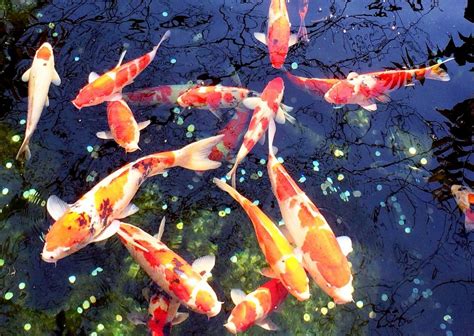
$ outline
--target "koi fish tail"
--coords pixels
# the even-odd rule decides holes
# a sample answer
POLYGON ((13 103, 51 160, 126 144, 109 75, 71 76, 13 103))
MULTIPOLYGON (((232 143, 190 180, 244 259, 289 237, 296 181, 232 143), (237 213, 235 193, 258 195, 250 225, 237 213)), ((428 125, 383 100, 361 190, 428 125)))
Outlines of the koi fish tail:
POLYGON ((303 40, 306 42, 309 42, 308 34, 307 29, 305 25, 305 23, 304 18, 301 18, 299 29, 297 34, 298 38, 298 40, 302 39, 303 40))
POLYGON ((150 57, 152 61, 153 60, 155 56, 157 51, 162 43, 169 38, 170 34, 170 32, 169 30, 165 32, 165 33, 159 42, 153 49, 150 53, 150 57))
POLYGON ((207 138, 190 144, 186 146, 181 149, 173 152, 176 156, 176 165, 187 169, 201 171, 209 170, 219 168, 222 163, 211 160, 208 158, 214 146, 216 146, 222 139, 224 135, 218 135, 216 136, 207 138))
POLYGON ((231 183, 233 188, 237 187, 236 186, 236 173, 238 166, 238 162, 236 161, 233 166, 231 170, 227 173, 226 177, 231 179, 231 183))
POLYGON ((29 144, 30 138, 26 136, 16 156, 16 160, 19 160, 24 156, 26 160, 29 160, 31 157, 31 153, 29 148, 29 144))
POLYGON ((277 152, 277 148, 273 146, 273 142, 276 130, 276 128, 275 121, 272 119, 270 119, 268 130, 268 140, 269 152, 269 156, 275 156, 276 152, 277 152))
POLYGON ((449 61, 453 60, 453 58, 450 58, 442 62, 429 67, 429 71, 426 72, 425 78, 435 80, 443 81, 447 81, 451 80, 449 75, 441 66, 445 63, 449 61))
POLYGON ((241 198, 242 200, 242 195, 236 190, 225 182, 217 178, 213 178, 213 183, 214 183, 222 190, 226 192, 233 198, 238 202, 240 203, 241 198))

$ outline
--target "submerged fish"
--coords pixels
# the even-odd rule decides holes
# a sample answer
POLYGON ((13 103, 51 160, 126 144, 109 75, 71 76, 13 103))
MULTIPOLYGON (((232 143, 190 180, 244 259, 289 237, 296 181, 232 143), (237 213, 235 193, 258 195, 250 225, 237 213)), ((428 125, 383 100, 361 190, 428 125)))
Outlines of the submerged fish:
POLYGON ((22 81, 29 82, 28 87, 28 111, 25 135, 23 142, 17 154, 16 159, 20 159, 23 154, 28 161, 31 157, 31 153, 29 147, 29 143, 40 117, 44 107, 49 105, 48 93, 50 84, 60 85, 61 81, 59 76, 55 69, 55 65, 53 51, 51 45, 47 42, 42 44, 36 52, 31 66, 22 76, 22 81))
POLYGON ((263 270, 263 274, 269 277, 280 279, 287 290, 295 297, 301 301, 307 300, 310 296, 309 289, 309 281, 303 268, 299 260, 294 253, 291 245, 285 237, 267 215, 254 204, 220 179, 214 178, 213 181, 220 189, 226 192, 241 205, 251 220, 255 230, 257 241, 270 267, 271 268, 263 270))
POLYGON ((197 84, 192 83, 188 84, 166 85, 148 88, 132 92, 122 93, 123 99, 128 102, 133 104, 149 106, 147 105, 158 105, 171 106, 178 105, 177 101, 179 96, 180 96, 190 89, 196 86, 197 84))
POLYGON ((278 279, 272 279, 247 295, 242 290, 234 289, 231 292, 231 297, 234 304, 236 304, 224 326, 233 334, 244 332, 255 324, 267 330, 278 330, 278 328, 267 316, 273 311, 284 301, 287 296, 288 292, 278 279))
POLYGON ((279 69, 283 66, 288 52, 289 47, 297 43, 297 36, 293 34, 290 34, 290 29, 291 25, 289 19, 286 4, 286 0, 271 0, 268 17, 268 21, 267 34, 259 33, 254 33, 254 37, 262 43, 268 46, 269 54, 271 63, 274 68, 279 69))
POLYGON ((465 227, 466 231, 471 232, 469 231, 474 231, 474 211, 472 208, 474 204, 474 191, 468 187, 463 186, 459 185, 451 185, 451 191, 454 196, 458 206, 465 215, 465 227))
POLYGON ((168 248, 165 244, 160 241, 164 228, 164 219, 163 217, 158 235, 153 237, 142 230, 130 224, 121 223, 117 232, 121 240, 136 261, 152 279, 157 284, 168 294, 192 310, 198 313, 205 314, 209 317, 215 316, 220 312, 222 303, 218 300, 214 291, 206 281, 211 276, 210 272, 214 266, 215 262, 215 256, 208 256, 197 259, 191 266, 180 256, 168 248))
POLYGON ((170 33, 168 30, 158 44, 154 47, 152 51, 140 57, 125 64, 121 64, 125 53, 123 53, 116 67, 113 69, 100 76, 93 72, 89 75, 89 83, 79 91, 78 95, 72 102, 76 108, 80 109, 84 107, 97 105, 103 102, 108 101, 118 100, 122 98, 121 90, 127 85, 131 84, 136 77, 149 65, 154 58, 158 49, 163 41, 169 37, 170 33))
POLYGON ((353 279, 346 255, 352 251, 352 244, 349 237, 340 237, 336 238, 331 228, 316 206, 298 186, 274 155, 273 142, 275 131, 275 122, 271 121, 269 127, 269 154, 267 168, 273 191, 277 199, 289 238, 296 246, 303 258, 303 265, 319 287, 332 297, 335 303, 341 304, 353 301, 352 294, 354 290, 352 284, 353 279))
POLYGON ((222 163, 209 160, 208 156, 213 147, 224 137, 220 135, 197 141, 178 150, 158 153, 148 155, 127 164, 106 177, 74 203, 69 205, 55 196, 50 196, 47 202, 47 210, 55 222, 50 228, 45 238, 45 243, 42 254, 42 259, 47 262, 55 262, 81 249, 90 243, 104 240, 116 233, 120 225, 118 220, 136 213, 139 209, 130 202, 143 182, 148 178, 162 173, 170 168, 178 166, 188 169, 200 171, 218 168, 222 163))
POLYGON ((303 40, 307 42, 309 41, 307 30, 305 24, 305 18, 308 11, 309 1, 310 0, 299 0, 300 3, 299 8, 300 24, 297 36, 298 38, 303 40))
POLYGON ((126 152, 133 152, 140 148, 138 145, 140 135, 140 131, 150 124, 149 120, 139 123, 137 123, 132 112, 127 104, 124 100, 119 100, 115 101, 107 102, 107 115, 110 131, 97 132, 96 136, 101 139, 113 139, 118 144, 125 149, 126 152))
POLYGON ((180 304, 178 299, 170 298, 160 293, 158 293, 151 296, 148 311, 151 316, 147 324, 152 336, 169 336, 171 328, 174 325, 180 324, 188 318, 189 314, 187 313, 179 313, 178 310, 180 304))

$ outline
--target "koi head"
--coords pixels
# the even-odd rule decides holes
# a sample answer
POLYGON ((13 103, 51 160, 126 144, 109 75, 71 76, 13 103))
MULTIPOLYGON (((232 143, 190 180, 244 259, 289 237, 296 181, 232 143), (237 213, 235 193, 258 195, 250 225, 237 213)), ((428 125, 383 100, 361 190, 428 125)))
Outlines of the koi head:
POLYGON ((196 292, 195 305, 198 309, 206 314, 209 318, 217 315, 221 310, 222 302, 219 301, 215 293, 212 289, 207 282, 203 281, 199 284, 199 287, 196 292))
POLYGON ((334 104, 348 104, 351 100, 354 94, 354 85, 348 80, 343 80, 333 86, 330 90, 325 93, 324 97, 327 102, 334 104))
POLYGON ((202 90, 205 94, 206 90, 205 87, 199 87, 197 88, 188 90, 182 94, 177 98, 177 103, 182 107, 186 107, 201 106, 205 104, 206 100, 205 95, 203 95, 202 90))
POLYGON ((294 257, 292 258, 288 258, 285 262, 285 273, 281 275, 282 280, 285 280, 286 284, 291 284, 291 288, 287 288, 291 293, 294 296, 300 301, 308 300, 310 296, 309 289, 309 281, 305 271, 298 260, 294 257))
POLYGON ((352 285, 352 275, 350 280, 347 284, 340 288, 338 288, 332 287, 334 288, 331 294, 332 298, 333 298, 335 303, 338 304, 343 304, 354 301, 353 300, 352 294, 354 291, 354 289, 352 285))
POLYGON ((287 17, 282 16, 275 21, 269 28, 267 39, 268 46, 269 50, 269 54, 271 63, 274 68, 279 69, 284 65, 285 61, 288 51, 289 47, 290 29, 288 19, 287 17))
POLYGON ((79 93, 75 99, 71 101, 74 106, 78 109, 89 106, 93 106, 102 103, 103 101, 102 97, 97 96, 94 92, 94 90, 92 86, 88 85, 81 89, 79 93))
POLYGON ((52 46, 48 43, 46 42, 41 45, 41 47, 36 51, 36 55, 35 57, 46 61, 50 60, 53 54, 52 46))

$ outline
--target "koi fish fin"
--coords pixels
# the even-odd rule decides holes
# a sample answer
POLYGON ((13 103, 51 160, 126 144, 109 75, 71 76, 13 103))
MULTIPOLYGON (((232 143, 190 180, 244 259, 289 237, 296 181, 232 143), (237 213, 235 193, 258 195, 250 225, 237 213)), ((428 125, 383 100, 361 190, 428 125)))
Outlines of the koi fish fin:
POLYGON ((114 67, 116 68, 120 67, 127 52, 126 48, 125 50, 123 50, 119 58, 119 60, 116 66, 114 67))
POLYGON ((239 162, 238 164, 237 159, 234 163, 234 164, 230 171, 226 174, 226 178, 231 180, 231 184, 234 189, 236 188, 236 174, 239 162))
POLYGON ((267 45, 266 35, 264 33, 256 32, 254 34, 255 39, 257 39, 257 40, 265 45, 267 45))
POLYGON ((111 132, 109 131, 101 131, 96 133, 96 136, 100 139, 108 140, 113 139, 113 136, 111 132))
POLYGON ((31 69, 30 67, 29 69, 25 71, 21 78, 22 81, 24 82, 28 82, 29 80, 31 69))
POLYGON ((107 239, 114 235, 119 230, 121 222, 117 220, 114 220, 101 232, 96 236, 94 237, 93 242, 99 242, 107 239))
POLYGON ((31 153, 29 147, 29 137, 25 137, 21 146, 16 156, 16 160, 20 160, 23 154, 26 160, 30 160, 31 156, 31 153))
POLYGON ((180 166, 187 169, 201 171, 215 169, 221 166, 220 162, 210 160, 208 157, 212 150, 222 139, 225 135, 218 135, 211 137, 207 138, 190 144, 179 150, 173 152, 175 155, 176 161, 175 165, 180 166))
POLYGON ((209 109, 209 110, 215 117, 219 119, 219 121, 223 121, 222 120, 223 113, 221 111, 214 109, 209 109))
POLYGON ((123 230, 122 226, 128 226, 136 229, 136 227, 130 224, 125 223, 117 220, 114 220, 109 227, 115 222, 118 222, 119 226, 116 232, 126 243, 123 244, 129 244, 140 250, 144 252, 149 253, 149 250, 135 241, 127 231, 123 230))
POLYGON ((147 314, 138 312, 132 312, 127 314, 127 318, 130 323, 134 325, 146 325, 147 323, 148 318, 147 314))
POLYGON ((275 121, 272 119, 270 119, 268 129, 268 140, 269 152, 269 156, 275 156, 278 149, 277 148, 273 146, 273 142, 276 130, 276 128, 275 121))
POLYGON ((58 220, 62 215, 70 209, 70 205, 65 202, 58 197, 54 195, 53 195, 48 198, 46 207, 49 214, 54 220, 58 220))
POLYGON ((340 236, 336 238, 341 249, 344 255, 346 256, 353 251, 352 243, 351 239, 347 236, 340 236))
MULTIPOLYGON (((172 318, 172 320, 175 318, 178 313, 179 305, 180 307, 180 301, 177 299, 173 298, 169 301, 168 310, 168 316, 172 318)), ((160 300, 164 298, 161 294, 155 294, 152 299, 156 299, 157 296, 160 300)), ((149 312, 152 316, 153 315, 153 311, 150 311, 151 306, 150 308, 149 306, 149 312)))
POLYGON ((53 76, 52 83, 57 86, 59 86, 61 84, 61 80, 59 76, 59 75, 55 69, 53 69, 53 76))
POLYGON ((282 103, 280 103, 280 108, 283 109, 284 112, 292 112, 294 108, 290 106, 286 105, 282 103))
POLYGON ((46 95, 45 103, 45 107, 48 107, 49 105, 49 99, 46 95))
POLYGON ((215 265, 215 256, 213 255, 209 255, 197 259, 193 262, 191 266, 194 271, 202 276, 205 281, 212 275, 211 272, 215 265))
POLYGON ((298 42, 298 35, 294 34, 291 34, 289 38, 289 44, 288 46, 290 47, 294 45, 298 42))
POLYGON ((143 130, 145 128, 150 125, 151 121, 150 120, 146 120, 148 121, 145 121, 138 123, 138 128, 139 130, 143 130))
POLYGON ((108 102, 109 101, 118 101, 123 99, 122 96, 121 92, 118 92, 114 94, 109 98, 108 102))
POLYGON ((189 313, 187 313, 178 312, 175 316, 171 322, 172 326, 177 325, 183 322, 189 317, 189 313))
POLYGON ((163 235, 165 226, 166 219, 165 215, 161 220, 158 232, 154 237, 155 238, 160 242, 163 235))
POLYGON ((92 83, 93 82, 98 78, 100 77, 97 73, 93 72, 91 72, 88 77, 88 83, 92 83))
POLYGON ((286 225, 282 225, 278 227, 278 228, 288 241, 292 244, 294 244, 294 241, 286 225))
POLYGON ((279 124, 284 124, 286 120, 285 115, 285 114, 284 110, 280 107, 279 106, 277 113, 275 117, 275 121, 279 124))
POLYGON ((279 327, 273 322, 268 318, 261 320, 256 322, 255 324, 266 330, 271 331, 275 331, 279 330, 279 327))
POLYGON ((264 145, 265 143, 266 136, 265 133, 263 133, 259 140, 260 145, 264 145))
POLYGON ((425 78, 428 79, 443 81, 447 81, 451 80, 449 75, 445 70, 441 68, 441 65, 445 63, 454 59, 455 58, 448 58, 448 59, 440 63, 434 65, 430 67, 429 71, 426 72, 425 78))
POLYGON ((233 198, 237 201, 240 202, 240 200, 242 197, 238 191, 234 188, 230 186, 225 182, 217 178, 213 178, 213 183, 214 183, 222 190, 226 192, 233 198))
POLYGON ((170 30, 169 30, 165 32, 165 33, 162 37, 159 42, 153 49, 149 54, 151 60, 153 60, 155 56, 157 51, 162 43, 169 38, 170 34, 170 30))
POLYGON ((272 279, 277 278, 277 277, 273 270, 269 267, 266 267, 260 270, 260 274, 264 276, 272 279))
POLYGON ((391 98, 386 94, 382 94, 374 98, 377 100, 383 103, 386 103, 391 101, 391 98))
POLYGON ((359 105, 363 108, 367 110, 372 112, 377 110, 377 105, 375 103, 368 101, 364 102, 361 102, 359 105))
POLYGON ((117 217, 117 219, 122 219, 132 215, 138 212, 139 210, 139 209, 135 204, 131 203, 130 204, 126 206, 123 210, 117 217))
MULTIPOLYGON (((298 261, 301 263, 303 262, 303 256, 304 254, 301 248, 300 247, 296 247, 298 248, 295 248, 293 252, 298 261)), ((289 241, 291 240, 287 238, 289 241)), ((294 244, 294 240, 292 243, 294 244)))
POLYGON ((245 292, 244 292, 240 289, 232 289, 230 295, 231 293, 231 298, 233 303, 236 305, 237 305, 243 301, 245 301, 244 300, 246 296, 245 292))
POLYGON ((249 98, 245 98, 242 102, 245 107, 251 110, 255 109, 255 108, 261 101, 262 100, 258 97, 247 97, 249 98))

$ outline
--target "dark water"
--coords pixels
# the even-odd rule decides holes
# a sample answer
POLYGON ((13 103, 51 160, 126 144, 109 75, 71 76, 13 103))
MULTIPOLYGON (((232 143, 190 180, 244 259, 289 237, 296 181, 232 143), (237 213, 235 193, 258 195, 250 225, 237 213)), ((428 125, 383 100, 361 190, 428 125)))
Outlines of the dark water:
MULTIPOLYGON (((337 109, 287 82, 284 103, 295 107, 296 125, 279 126, 276 141, 287 169, 323 212, 336 234, 351 236, 355 251, 350 255, 355 281, 354 303, 327 310, 329 298, 314 285, 310 301, 300 303, 290 297, 272 317, 284 335, 467 335, 473 334, 474 289, 472 269, 473 235, 464 232, 464 220, 448 190, 453 183, 473 186, 474 168, 472 137, 473 105, 473 30, 464 1, 386 1, 311 1, 307 18, 310 42, 292 47, 287 58, 288 69, 294 61, 298 67, 293 74, 311 77, 343 77, 351 71, 368 72, 399 64, 427 64, 429 59, 455 57, 456 61, 447 64, 451 82, 428 82, 391 93, 392 102, 378 105, 379 111, 370 114, 354 105, 337 109), (345 154, 335 158, 336 148, 345 154)), ((105 105, 78 110, 70 103, 93 70, 100 73, 114 66, 124 45, 128 49, 127 60, 140 56, 154 46, 167 28, 172 34, 148 69, 127 89, 182 83, 197 79, 233 86, 232 73, 237 72, 244 86, 261 91, 269 80, 283 73, 270 67, 266 50, 253 39, 252 33, 265 30, 269 1, 90 1, 0 1, 0 133, 1 139, 0 164, 0 335, 145 335, 146 327, 133 325, 126 319, 129 313, 147 310, 147 303, 141 292, 150 283, 143 271, 139 270, 116 238, 91 245, 53 265, 41 262, 42 236, 52 222, 43 205, 49 195, 56 194, 71 204, 114 169, 145 154, 175 148, 215 133, 225 125, 206 111, 185 111, 178 115, 165 107, 132 107, 139 122, 151 117, 153 124, 143 131, 139 151, 127 155, 116 144, 96 139, 95 132, 106 129, 105 105), (14 160, 20 143, 12 140, 15 135, 23 137, 27 106, 27 87, 19 77, 29 67, 36 48, 46 40, 53 45, 61 86, 50 88, 50 106, 44 111, 31 143, 32 159, 24 165, 14 160), (186 136, 190 124, 197 130, 186 136)), ((154 234, 163 215, 169 220, 162 240, 189 261, 207 254, 217 254, 217 263, 211 284, 224 304, 222 313, 210 320, 193 312, 187 321, 173 329, 174 335, 212 335, 228 333, 222 326, 232 308, 230 290, 237 287, 249 292, 265 281, 255 270, 265 265, 250 223, 240 206, 210 183, 212 176, 223 176, 228 167, 199 176, 182 169, 172 169, 168 175, 147 180, 135 198, 140 212, 126 220, 154 234)), ((261 207, 277 221, 281 218, 261 159, 266 158, 266 147, 257 146, 240 167, 246 171, 238 190, 251 199, 259 200, 261 207)), ((292 0, 288 6, 294 31, 299 26, 298 1, 292 0)), ((255 326, 248 335, 269 334, 255 326)))

